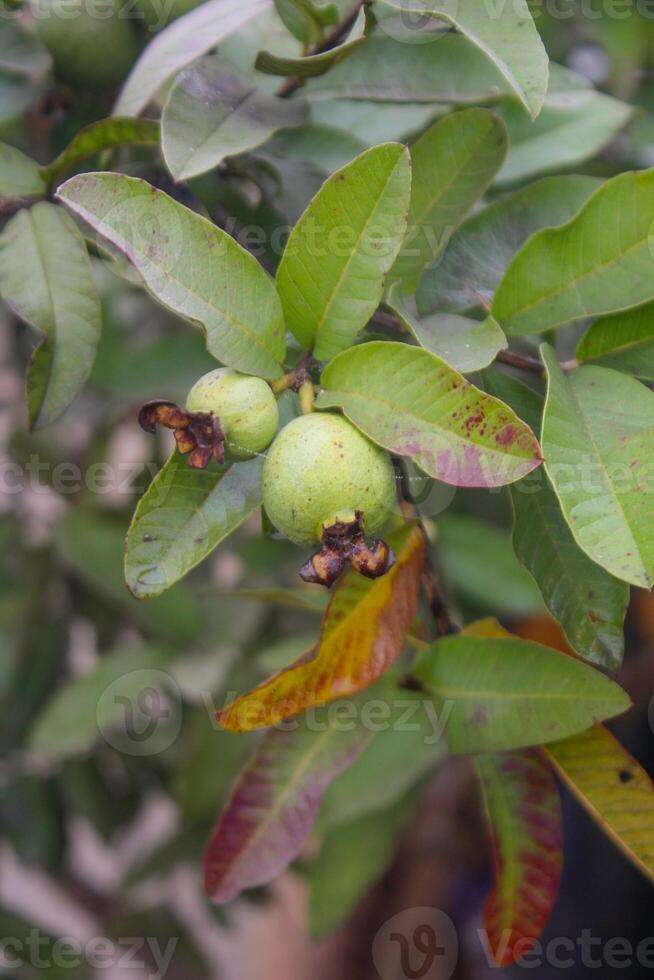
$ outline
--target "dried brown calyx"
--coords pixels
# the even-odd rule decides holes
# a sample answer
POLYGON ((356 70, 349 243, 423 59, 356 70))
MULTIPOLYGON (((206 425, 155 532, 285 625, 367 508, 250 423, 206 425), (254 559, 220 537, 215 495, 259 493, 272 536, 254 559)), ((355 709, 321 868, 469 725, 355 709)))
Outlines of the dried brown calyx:
POLYGON ((348 563, 367 578, 374 579, 382 576, 392 568, 396 561, 394 553, 384 541, 375 538, 369 545, 365 541, 363 515, 359 510, 352 521, 337 521, 323 528, 321 548, 301 567, 299 574, 304 581, 329 587, 339 578, 348 563))
POLYGON ((182 409, 174 403, 166 400, 155 400, 144 404, 139 413, 139 424, 146 432, 154 433, 158 424, 172 430, 180 453, 188 456, 188 465, 193 468, 205 469, 212 457, 219 463, 224 462, 225 437, 219 418, 209 413, 189 412, 182 409))

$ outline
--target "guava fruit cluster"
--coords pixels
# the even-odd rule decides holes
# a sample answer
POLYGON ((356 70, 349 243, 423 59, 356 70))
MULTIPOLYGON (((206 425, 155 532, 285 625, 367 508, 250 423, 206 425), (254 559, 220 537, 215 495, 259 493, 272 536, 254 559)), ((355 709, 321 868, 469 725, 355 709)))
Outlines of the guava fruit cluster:
POLYGON ((219 368, 200 378, 189 393, 185 409, 192 413, 209 413, 218 418, 225 437, 226 455, 235 460, 243 460, 265 451, 262 479, 263 506, 273 525, 295 544, 307 547, 322 544, 329 529, 350 527, 374 536, 387 524, 396 500, 394 471, 388 454, 372 442, 341 415, 325 412, 315 412, 295 418, 278 433, 279 417, 276 399, 269 385, 262 379, 243 375, 226 368, 219 368))

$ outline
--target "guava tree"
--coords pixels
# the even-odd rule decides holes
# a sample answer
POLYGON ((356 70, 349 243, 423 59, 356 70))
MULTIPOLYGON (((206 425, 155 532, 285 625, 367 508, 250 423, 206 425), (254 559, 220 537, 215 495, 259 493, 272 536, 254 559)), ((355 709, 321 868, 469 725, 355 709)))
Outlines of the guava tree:
MULTIPOLYGON (((0 289, 19 362, 25 361, 28 428, 10 446, 14 460, 47 451, 60 460, 74 414, 93 429, 79 461, 121 460, 111 432, 125 425, 151 464, 112 507, 86 488, 66 498, 41 551, 21 557, 8 579, 28 584, 6 615, 19 617, 43 663, 30 705, 7 729, 15 744, 84 779, 125 746, 97 741, 121 714, 102 700, 108 687, 132 676, 121 705, 139 694, 138 670, 178 679, 184 706, 181 738, 129 761, 126 769, 135 799, 153 779, 178 801, 183 823, 160 866, 204 852, 205 893, 219 905, 270 882, 296 860, 308 877, 316 933, 334 929, 387 864, 395 837, 445 758, 471 757, 497 859, 483 924, 497 965, 519 961, 548 921, 561 876, 562 830, 557 776, 644 874, 654 876, 654 794, 651 779, 603 723, 630 710, 631 698, 619 683, 628 599, 654 586, 654 170, 645 169, 649 119, 635 118, 638 82, 624 89, 624 58, 635 71, 649 56, 653 29, 636 10, 616 47, 611 20, 560 22, 520 0, 507 4, 438 0, 378 0, 349 9, 339 0, 217 0, 169 7, 80 4, 69 18, 52 0, 12 7, 0 21, 0 84, 8 95, 0 154, 0 289), (99 639, 92 673, 71 678, 60 653, 32 635, 34 602, 58 578, 72 584, 68 610, 53 606, 53 623, 90 616, 99 639), (552 54, 570 65, 579 37, 605 57, 602 87, 548 57, 539 28, 552 54), (239 556, 248 571, 216 586, 207 569, 223 555, 239 556), (348 872, 349 851, 369 834, 381 843, 348 872), (336 909, 325 880, 346 880, 336 909), (29 353, 20 322, 41 336, 29 353), (125 533, 124 581, 118 556, 125 533)), ((17 766, 17 801, 44 787, 17 766)), ((17 655, 8 687, 37 669, 17 655)), ((8 552, 18 527, 4 529, 8 552)))

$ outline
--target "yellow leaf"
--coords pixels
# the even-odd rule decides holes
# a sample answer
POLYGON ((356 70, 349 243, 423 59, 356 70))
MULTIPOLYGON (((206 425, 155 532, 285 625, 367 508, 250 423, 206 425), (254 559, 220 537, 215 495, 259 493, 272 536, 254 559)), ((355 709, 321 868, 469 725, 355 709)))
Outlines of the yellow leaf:
POLYGON ((335 588, 326 611, 318 644, 292 665, 277 673, 249 693, 239 698, 217 715, 224 728, 234 731, 248 731, 269 726, 315 706, 349 695, 368 687, 382 675, 399 656, 417 609, 421 574, 424 562, 425 542, 423 532, 414 525, 408 525, 387 538, 397 557, 397 562, 389 573, 373 581, 364 578, 351 569, 335 588))
POLYGON ((488 617, 477 621, 465 627, 462 631, 464 635, 482 638, 493 638, 509 637, 514 636, 502 626, 496 618, 492 617, 488 617))
POLYGON ((604 725, 598 725, 578 735, 549 745, 544 750, 559 775, 591 816, 635 865, 639 867, 650 879, 654 880, 654 782, 604 725))

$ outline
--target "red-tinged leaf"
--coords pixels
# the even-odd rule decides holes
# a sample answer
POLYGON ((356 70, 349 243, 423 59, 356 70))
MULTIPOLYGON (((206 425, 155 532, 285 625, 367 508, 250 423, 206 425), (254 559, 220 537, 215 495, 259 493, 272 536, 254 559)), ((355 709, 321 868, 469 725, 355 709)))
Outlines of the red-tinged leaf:
POLYGON ((334 590, 323 621, 321 636, 316 647, 286 669, 277 673, 249 693, 239 698, 217 716, 224 728, 235 731, 247 731, 269 726, 316 705, 353 694, 371 685, 389 668, 399 655, 416 612, 425 551, 424 535, 417 527, 410 525, 387 537, 397 557, 396 565, 386 575, 374 580, 366 579, 353 570, 347 573, 334 590))
POLYGON ((324 369, 321 378, 322 389, 317 399, 317 408, 340 408, 349 419, 375 442, 394 454, 409 458, 428 475, 451 485, 466 487, 495 487, 519 481, 542 463, 542 456, 536 436, 526 423, 507 405, 482 391, 430 351, 403 343, 387 341, 372 341, 349 349, 335 357, 324 369))
POLYGON ((506 966, 520 959, 540 935, 547 921, 556 898, 562 867, 562 834, 560 798, 552 773, 535 749, 503 755, 488 755, 477 757, 476 763, 482 786, 493 839, 496 870, 496 882, 484 909, 484 922, 488 943, 495 962, 500 966, 506 966))
POLYGON ((332 781, 351 763, 369 742, 373 734, 364 728, 325 723, 311 725, 305 716, 291 727, 274 729, 266 734, 234 785, 230 798, 208 843, 204 861, 205 892, 217 903, 229 902, 243 890, 268 883, 286 868, 299 853, 314 823, 323 794, 332 781))

